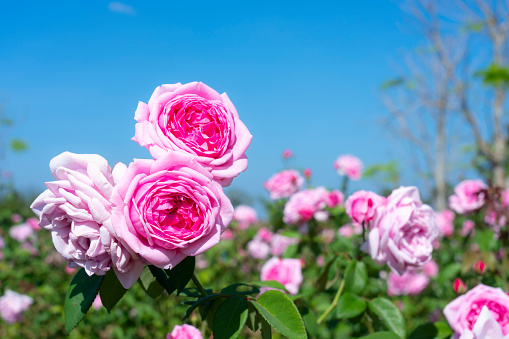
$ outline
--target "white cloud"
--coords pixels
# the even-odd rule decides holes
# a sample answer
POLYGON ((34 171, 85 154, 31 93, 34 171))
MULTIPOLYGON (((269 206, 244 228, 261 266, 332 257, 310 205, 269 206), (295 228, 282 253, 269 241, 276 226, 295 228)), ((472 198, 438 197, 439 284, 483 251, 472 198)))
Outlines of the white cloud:
POLYGON ((136 10, 132 7, 126 4, 119 2, 111 2, 108 6, 109 10, 113 12, 125 14, 130 15, 134 15, 136 14, 136 10))

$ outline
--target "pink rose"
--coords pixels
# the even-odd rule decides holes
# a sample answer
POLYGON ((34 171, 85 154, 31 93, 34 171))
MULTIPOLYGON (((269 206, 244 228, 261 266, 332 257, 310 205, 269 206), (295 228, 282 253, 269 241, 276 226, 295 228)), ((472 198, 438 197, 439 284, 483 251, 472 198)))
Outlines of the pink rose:
POLYGON ((257 213, 252 207, 244 205, 238 205, 234 210, 234 215, 233 219, 237 221, 240 229, 243 230, 247 229, 250 225, 256 223, 258 220, 257 213))
POLYGON ((304 180, 301 175, 297 171, 293 170, 284 170, 280 172, 273 175, 269 180, 264 183, 264 187, 269 191, 271 199, 275 200, 288 197, 299 190, 303 186, 304 180))
POLYGON ((374 260, 380 264, 387 263, 391 270, 397 274, 401 275, 409 268, 420 268, 431 259, 433 248, 432 242, 438 236, 438 231, 433 210, 430 206, 422 204, 417 187, 402 187, 393 191, 387 199, 387 205, 383 208, 378 208, 371 222, 368 240, 361 248, 371 255, 374 260))
POLYGON ((326 198, 326 202, 328 207, 330 208, 334 208, 335 207, 343 204, 344 200, 344 195, 341 191, 337 190, 332 190, 334 191, 329 192, 326 198))
POLYGON ((292 157, 293 153, 291 149, 285 149, 282 154, 282 157, 285 159, 290 159, 288 158, 292 157))
POLYGON ((437 276, 439 271, 439 268, 436 262, 432 260, 431 260, 422 267, 422 272, 428 276, 433 278, 437 276))
POLYGON ((271 240, 271 251, 273 256, 279 256, 283 254, 290 245, 296 244, 299 242, 297 238, 292 238, 279 234, 274 234, 271 240))
POLYGON ((198 329, 193 326, 186 324, 181 325, 183 326, 176 325, 172 331, 173 332, 167 334, 167 339, 203 339, 201 333, 198 329))
POLYGON ((9 235, 14 239, 20 242, 23 242, 32 236, 34 232, 32 227, 27 223, 23 223, 15 226, 12 226, 9 230, 9 235))
POLYGON ((337 158, 333 165, 339 175, 346 175, 349 179, 354 180, 359 180, 362 175, 363 165, 359 158, 349 154, 345 155, 342 155, 337 158))
POLYGON ((30 225, 34 231, 39 231, 41 229, 39 225, 39 220, 37 218, 31 217, 26 220, 26 223, 30 225))
POLYGON ((367 191, 358 191, 349 196, 345 203, 346 213, 351 217, 354 222, 359 223, 368 222, 373 219, 375 213, 377 208, 381 206, 384 206, 386 202, 386 198, 378 195, 373 192, 367 191))
POLYGON ((96 310, 100 310, 102 307, 103 306, 102 301, 99 294, 97 294, 92 304, 92 307, 96 310))
POLYGON ((484 306, 481 311, 478 318, 473 327, 472 331, 468 330, 464 330, 459 339, 509 339, 509 335, 504 336, 501 329, 499 325, 488 308, 484 306))
POLYGON ((181 83, 162 85, 157 87, 149 100, 148 105, 140 101, 134 117, 138 122, 133 140, 142 146, 148 149, 154 158, 158 159, 170 151, 176 151, 189 154, 203 166, 224 186, 228 186, 234 177, 246 170, 248 163, 245 153, 250 144, 252 137, 246 126, 242 123, 236 110, 226 93, 220 94, 203 83, 194 82, 183 85, 181 83))
POLYGON ((454 212, 453 212, 449 210, 443 210, 445 211, 437 212, 435 213, 436 221, 439 231, 440 236, 445 237, 449 237, 453 235, 454 233, 454 227, 453 223, 455 216, 454 212))
POLYGON ((461 228, 460 235, 463 236, 467 236, 471 231, 474 232, 476 231, 474 229, 475 225, 474 221, 470 220, 465 220, 462 225, 462 230, 461 228))
POLYGON ((484 205, 485 199, 484 193, 482 191, 487 188, 486 184, 481 180, 464 180, 456 186, 454 190, 455 194, 449 197, 449 206, 455 211, 460 214, 466 214, 475 211, 479 209, 484 205))
POLYGON ((351 223, 353 224, 348 224, 341 226, 338 230, 338 235, 348 238, 352 237, 354 235, 358 234, 362 234, 363 228, 362 230, 362 225, 357 223, 351 223))
POLYGON ((193 158, 185 153, 170 152, 156 160, 136 160, 130 165, 122 179, 115 187, 112 197, 113 207, 112 224, 117 237, 148 263, 167 269, 174 267, 187 256, 195 256, 218 244, 221 235, 233 218, 233 207, 223 192, 221 185, 214 181, 212 175, 193 158))
POLYGON ((254 239, 247 243, 247 249, 250 256, 256 259, 265 259, 269 256, 270 248, 269 244, 255 237, 254 239))
MULTIPOLYGON (((301 261, 298 259, 281 259, 277 257, 273 257, 264 264, 261 269, 261 281, 274 280, 279 282, 284 285, 287 290, 292 294, 297 294, 303 279, 302 274, 301 261)), ((268 288, 262 288, 262 292, 268 290, 268 288)))
POLYGON ((233 234, 231 230, 230 229, 226 229, 222 234, 222 238, 226 240, 229 240, 233 239, 233 234))
POLYGON ((65 269, 65 273, 69 275, 73 275, 75 273, 76 269, 74 268, 72 268, 68 266, 66 266, 65 269))
POLYGON ((325 221, 328 217, 328 213, 323 210, 327 204, 328 192, 322 187, 311 189, 307 189, 293 194, 285 205, 284 212, 283 221, 288 224, 296 224, 308 221, 314 217, 320 221, 325 221), (320 212, 324 211, 326 215, 325 216, 320 212))
POLYGON ((426 288, 429 283, 429 277, 423 274, 411 271, 406 271, 403 275, 399 276, 391 271, 388 279, 388 296, 409 295, 418 295, 426 288))
POLYGON ((15 292, 10 290, 6 290, 4 296, 0 297, 0 314, 3 319, 9 324, 11 324, 20 321, 23 317, 23 312, 26 311, 33 302, 32 298, 28 296, 19 294, 15 292))
POLYGON ((16 223, 20 223, 22 220, 22 216, 19 214, 16 213, 11 215, 11 221, 16 224, 16 223))
POLYGON ((457 334, 461 334, 466 330, 472 330, 476 322, 483 307, 487 307, 494 319, 499 325, 502 331, 503 335, 509 334, 509 296, 501 289, 480 284, 466 293, 458 297, 448 304, 444 309, 444 314, 451 327, 457 334))
POLYGON ((264 227, 260 229, 259 229, 255 237, 256 238, 258 238, 270 244, 273 234, 271 231, 264 227))

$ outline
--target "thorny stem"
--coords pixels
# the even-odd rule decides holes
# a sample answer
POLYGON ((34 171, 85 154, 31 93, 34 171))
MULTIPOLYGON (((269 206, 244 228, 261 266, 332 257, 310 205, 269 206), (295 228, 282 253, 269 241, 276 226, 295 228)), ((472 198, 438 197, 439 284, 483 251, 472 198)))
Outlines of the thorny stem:
POLYGON ((327 315, 334 310, 334 309, 337 305, 339 298, 344 288, 345 283, 345 279, 343 279, 336 294, 332 303, 331 304, 320 318, 318 319, 317 324, 321 324, 327 315))

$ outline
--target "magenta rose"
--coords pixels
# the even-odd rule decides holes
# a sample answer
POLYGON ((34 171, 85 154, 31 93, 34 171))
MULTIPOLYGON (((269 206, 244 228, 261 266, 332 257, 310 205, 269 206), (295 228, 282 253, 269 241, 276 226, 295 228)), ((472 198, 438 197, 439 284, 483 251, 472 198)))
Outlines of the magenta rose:
POLYGON ((344 195, 341 191, 337 190, 332 190, 334 191, 328 192, 326 199, 327 205, 329 208, 333 208, 337 206, 342 205, 344 201, 344 195))
POLYGON ((140 102, 134 116, 137 121, 134 139, 140 146, 147 148, 155 159, 162 157, 168 152, 175 151, 186 153, 192 156, 202 165, 224 186, 228 186, 234 177, 246 170, 248 162, 245 152, 250 144, 252 137, 246 126, 242 123, 236 110, 226 93, 220 94, 203 83, 195 82, 185 84, 168 84, 157 87, 149 100, 148 104, 140 102))
POLYGON ((280 172, 273 175, 269 180, 264 183, 264 187, 268 190, 270 194, 270 198, 274 200, 288 197, 298 191, 302 186, 304 182, 304 178, 298 172, 294 170, 284 170, 280 172))
MULTIPOLYGON (((277 257, 273 257, 264 264, 261 269, 261 281, 274 280, 279 282, 284 285, 287 290, 292 294, 297 294, 300 286, 303 280, 302 271, 302 265, 300 259, 282 259, 277 257)), ((262 288, 262 292, 267 290, 270 288, 262 288)))
POLYGON ((500 326, 494 318, 489 309, 485 305, 481 311, 478 318, 473 327, 472 331, 468 330, 464 330, 459 339, 509 339, 509 335, 504 336, 500 327, 500 326))
POLYGON ((453 195, 449 197, 449 204, 450 208, 460 214, 466 214, 477 210, 481 208, 484 204, 485 200, 485 196, 483 192, 487 187, 485 183, 481 180, 477 179, 478 180, 465 180, 460 183, 455 187, 453 195))
POLYGON ((436 224, 434 212, 431 207, 422 203, 416 187, 402 187, 393 191, 387 199, 387 205, 376 210, 375 215, 370 223, 368 240, 361 248, 370 254, 374 260, 380 264, 387 263, 391 270, 401 276, 408 268, 420 268, 431 259, 433 248, 432 242, 438 236, 438 228, 436 224))
POLYGON ((118 238, 147 262, 165 269, 172 268, 187 256, 195 256, 207 250, 218 243, 221 235, 233 218, 233 207, 223 192, 221 185, 216 182, 211 174, 192 157, 184 153, 170 152, 156 160, 136 160, 130 164, 125 175, 115 187, 112 198, 113 205, 112 224, 118 238))
POLYGON ((284 212, 283 221, 288 224, 297 224, 307 222, 313 217, 319 221, 326 221, 328 218, 328 212, 324 210, 327 205, 327 201, 329 194, 323 186, 311 189, 306 189, 293 194, 285 205, 284 212))
POLYGON ((378 207, 386 205, 386 198, 378 195, 373 192, 367 191, 358 191, 349 196, 345 203, 346 213, 351 217, 354 222, 359 223, 363 223, 368 222, 372 220, 376 211, 378 207))
POLYGON ((256 212, 252 207, 244 205, 238 205, 234 210, 234 215, 233 220, 236 220, 240 229, 243 230, 247 229, 250 225, 255 223, 258 221, 258 217, 256 212))
POLYGON ((388 285, 388 290, 387 292, 389 296, 408 295, 417 295, 421 293, 427 286, 430 280, 428 276, 424 274, 412 271, 406 271, 403 275, 399 276, 392 272, 390 272, 387 283, 388 285))
POLYGON ((440 236, 445 237, 449 237, 453 235, 454 233, 454 227, 453 222, 455 217, 454 212, 453 212, 449 210, 443 210, 445 211, 438 212, 437 211, 435 215, 437 224, 439 231, 440 236))
POLYGON ((342 155, 337 158, 333 165, 339 175, 346 175, 349 179, 354 180, 359 180, 362 175, 363 165, 359 158, 349 154, 345 155, 342 155))
POLYGON ((472 330, 476 322, 483 307, 487 307, 494 319, 500 327, 504 335, 509 334, 509 296, 501 289, 480 284, 466 293, 458 297, 448 304, 444 309, 444 314, 451 327, 459 335, 468 330, 472 330))
POLYGON ((23 319, 23 312, 26 311, 33 302, 32 298, 26 295, 22 295, 10 290, 6 290, 4 296, 0 297, 0 315, 8 324, 12 324, 19 321, 23 319))
POLYGON ((167 334, 167 339, 203 339, 200 330, 191 325, 185 324, 181 325, 183 326, 177 325, 173 328, 172 332, 167 334))

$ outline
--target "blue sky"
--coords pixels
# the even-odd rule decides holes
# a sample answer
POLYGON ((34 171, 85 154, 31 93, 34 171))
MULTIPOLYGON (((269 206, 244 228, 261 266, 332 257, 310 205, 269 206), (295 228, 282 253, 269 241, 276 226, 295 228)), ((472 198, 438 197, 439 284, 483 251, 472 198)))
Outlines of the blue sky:
MULTIPOLYGON (((48 165, 50 159, 64 151, 101 154, 113 164, 118 161, 129 162, 133 158, 149 158, 149 153, 129 139, 134 135, 134 114, 138 101, 147 102, 155 87, 164 83, 202 81, 221 93, 226 91, 254 138, 248 153, 249 169, 234 180, 231 187, 246 191, 254 197, 266 196, 262 183, 282 167, 281 152, 288 147, 296 154, 291 163, 296 167, 310 167, 313 172, 313 184, 339 188, 340 179, 331 166, 339 154, 354 153, 367 165, 388 161, 402 155, 400 148, 378 122, 386 114, 378 95, 378 85, 394 76, 400 52, 416 47, 416 37, 400 29, 408 20, 395 2, 387 0, 351 0, 326 2, 216 1, 212 2, 188 1, 130 1, 123 4, 104 1, 81 1, 49 2, 43 1, 5 2, 0 13, 0 97, 5 99, 7 115, 16 120, 16 126, 1 138, 20 137, 28 142, 30 149, 21 155, 9 153, 0 162, 0 168, 11 170, 16 184, 24 190, 43 191, 43 182, 52 180, 48 165)), ((352 189, 369 188, 374 184, 361 181, 353 184, 352 189)))

